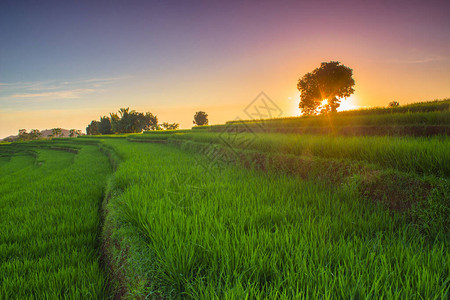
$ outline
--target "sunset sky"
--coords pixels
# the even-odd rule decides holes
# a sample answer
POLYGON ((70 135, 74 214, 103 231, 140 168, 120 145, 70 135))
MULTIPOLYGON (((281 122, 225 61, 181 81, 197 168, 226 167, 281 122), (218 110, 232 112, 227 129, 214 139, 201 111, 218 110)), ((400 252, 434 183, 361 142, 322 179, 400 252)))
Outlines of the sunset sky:
POLYGON ((344 104, 345 108, 383 106, 394 99, 402 104, 450 97, 450 1, 172 1, 14 1, 1 0, 0 5, 0 138, 17 133, 19 128, 44 130, 56 127, 84 129, 93 120, 123 107, 155 113, 161 122, 179 122, 182 128, 191 128, 194 113, 199 110, 207 111, 211 125, 238 118, 246 118, 243 110, 262 90, 283 110, 283 116, 298 115, 299 94, 296 88, 298 79, 326 61, 337 60, 354 70, 355 94, 344 104))

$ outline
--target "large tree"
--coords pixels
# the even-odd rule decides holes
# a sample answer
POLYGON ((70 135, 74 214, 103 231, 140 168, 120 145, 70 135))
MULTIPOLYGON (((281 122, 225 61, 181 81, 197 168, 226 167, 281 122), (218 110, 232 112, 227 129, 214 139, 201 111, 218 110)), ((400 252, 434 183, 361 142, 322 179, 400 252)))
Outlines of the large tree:
POLYGON ((99 123, 98 121, 93 120, 86 128, 86 134, 89 135, 99 135, 98 127, 99 123))
POLYGON ((98 124, 98 132, 103 135, 105 134, 109 134, 113 133, 111 129, 111 122, 109 118, 110 117, 104 116, 102 117, 100 117, 100 121, 98 124))
POLYGON ((208 116, 205 112, 201 111, 199 111, 195 113, 194 117, 193 124, 200 126, 204 125, 208 125, 208 116))
POLYGON ((156 130, 160 129, 158 126, 158 120, 157 116, 149 112, 143 113, 132 110, 128 108, 121 108, 118 113, 111 113, 110 117, 112 128, 113 133, 138 133, 143 131, 141 130, 156 130))
POLYGON ((352 77, 353 73, 352 69, 335 61, 321 63, 320 67, 304 75, 298 82, 297 87, 301 94, 299 107, 304 115, 310 115, 318 113, 336 112, 340 104, 341 98, 349 97, 354 91, 355 80, 352 77))
POLYGON ((111 130, 115 133, 121 132, 120 131, 120 118, 117 113, 110 113, 111 130))
POLYGON ((158 120, 157 116, 149 112, 146 112, 144 117, 146 126, 142 129, 147 130, 158 130, 162 129, 158 126, 158 120))

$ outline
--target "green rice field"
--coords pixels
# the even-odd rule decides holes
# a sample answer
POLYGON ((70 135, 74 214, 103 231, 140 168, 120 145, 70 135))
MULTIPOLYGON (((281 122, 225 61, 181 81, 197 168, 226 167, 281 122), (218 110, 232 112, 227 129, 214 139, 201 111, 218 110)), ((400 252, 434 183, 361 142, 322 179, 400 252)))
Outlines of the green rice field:
POLYGON ((131 145, 124 140, 107 140, 125 159, 109 184, 110 198, 106 228, 117 242, 112 252, 117 266, 129 279, 124 281, 132 299, 150 295, 155 297, 209 299, 241 299, 245 298, 266 299, 319 298, 403 298, 444 299, 449 293, 449 262, 448 243, 444 240, 430 240, 416 227, 411 225, 406 215, 388 211, 377 205, 370 205, 351 186, 331 187, 319 182, 300 180, 294 176, 267 174, 232 166, 206 171, 195 161, 194 155, 165 145, 136 143, 131 145), (128 252, 123 260, 125 248, 128 252))
MULTIPOLYGON (((450 141, 447 135, 415 136, 411 135, 351 136, 336 134, 302 134, 228 130, 226 123, 221 130, 199 129, 98 136, 0 144, 0 258, 0 299, 351 299, 448 299, 450 295, 450 141)), ((410 114, 448 114, 448 104, 444 102, 410 107, 410 114)), ((393 117, 391 113, 380 109, 376 115, 393 117)), ((358 118, 366 114, 355 113, 358 118)))
POLYGON ((5 151, 11 147, 1 145, 0 176, 0 209, 1 213, 0 224, 1 231, 0 242, 0 299, 25 299, 29 298, 50 299, 68 298, 73 299, 92 299, 101 298, 105 294, 106 282, 99 260, 99 226, 100 222, 99 209, 103 194, 106 178, 111 172, 107 159, 96 146, 82 146, 77 153, 51 149, 46 147, 26 147, 26 151, 21 151, 25 146, 15 146, 12 153, 5 151))

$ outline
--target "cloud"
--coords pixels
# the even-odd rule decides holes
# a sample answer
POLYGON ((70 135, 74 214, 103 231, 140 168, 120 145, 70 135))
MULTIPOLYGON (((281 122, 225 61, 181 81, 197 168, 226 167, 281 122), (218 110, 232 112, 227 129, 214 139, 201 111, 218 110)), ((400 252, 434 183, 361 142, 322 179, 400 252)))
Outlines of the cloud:
POLYGON ((111 83, 120 80, 129 78, 131 77, 127 75, 125 76, 114 77, 100 78, 92 78, 88 79, 80 80, 69 82, 65 82, 63 83, 68 84, 73 83, 71 84, 78 83, 111 83))
POLYGON ((445 60, 447 58, 440 56, 435 55, 431 56, 425 56, 420 58, 404 59, 395 59, 389 61, 393 63, 408 64, 420 64, 434 62, 445 60))
POLYGON ((51 92, 36 93, 32 93, 14 94, 9 97, 14 98, 35 98, 39 97, 52 98, 52 99, 56 98, 71 99, 78 98, 83 94, 94 92, 97 90, 93 89, 73 89, 75 90, 70 90, 51 92))
POLYGON ((80 98, 87 94, 102 92, 107 91, 107 86, 117 81, 128 78, 130 76, 121 76, 119 77, 92 78, 69 81, 56 80, 29 82, 0 83, 0 100, 3 102, 9 102, 13 103, 22 102, 39 102, 50 101, 60 99, 75 99, 80 98))

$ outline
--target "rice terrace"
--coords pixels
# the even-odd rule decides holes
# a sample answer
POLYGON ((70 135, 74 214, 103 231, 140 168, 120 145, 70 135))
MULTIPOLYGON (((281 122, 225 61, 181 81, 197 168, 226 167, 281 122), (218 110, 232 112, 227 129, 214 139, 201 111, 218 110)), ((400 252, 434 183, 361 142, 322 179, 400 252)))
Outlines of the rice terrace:
MULTIPOLYGON (((258 44, 261 37, 297 48, 282 32, 288 31, 304 41, 317 42, 310 34, 294 29, 307 21, 281 18, 294 15, 294 8, 308 21, 312 12, 345 13, 331 4, 277 4, 273 2, 212 4, 141 1, 98 3, 44 1, 42 8, 21 1, 0 3, 0 39, 10 43, 0 46, 0 65, 0 127, 5 138, 0 143, 0 299, 450 299, 450 98, 449 52, 419 60, 420 44, 399 62, 383 56, 398 50, 384 44, 377 59, 389 62, 390 74, 383 73, 356 47, 349 50, 344 44, 292 56, 289 51, 275 58, 269 48, 262 50, 247 43, 247 38, 258 44), (35 53, 26 53, 16 47, 29 45, 39 37, 62 48, 56 52, 43 42, 36 43, 35 53), (273 62, 264 65, 273 75, 248 70, 262 57, 273 62), (275 73, 295 63, 295 70, 284 72, 286 88, 275 73), (268 30, 259 27, 261 12, 268 13, 268 30), (73 52, 74 41, 87 41, 86 47, 73 52), (35 21, 36 31, 29 31, 28 17, 35 21), (131 75, 117 76, 117 68, 124 68, 131 75), (226 54, 215 46, 233 45, 226 54), (74 34, 70 41, 63 38, 63 31, 74 34), (6 25, 14 21, 19 27, 9 30, 6 25), (370 88, 377 82, 384 82, 384 87, 370 88), (65 65, 69 58, 78 66, 65 65), (332 57, 345 57, 345 64, 332 57), (156 39, 148 44, 142 38, 156 39), (386 97, 392 92, 398 100, 386 97), (237 29, 229 17, 241 26, 237 29), (27 66, 17 63, 20 57, 27 66), (396 84, 388 84, 395 76, 396 84)), ((450 24, 444 13, 449 4, 439 1, 428 7, 414 2, 394 19, 379 5, 353 7, 350 0, 342 3, 354 18, 347 20, 360 40, 358 25, 368 29, 380 18, 388 22, 373 31, 373 43, 400 36, 405 25, 424 29, 396 46, 407 51, 412 43, 441 33, 430 29, 450 24), (418 24, 405 21, 425 10, 428 15, 418 24)), ((313 31, 326 38, 329 31, 348 39, 332 22, 323 20, 313 31)), ((441 53, 440 44, 428 44, 427 50, 441 53)), ((389 7, 397 12, 402 6, 394 1, 389 7)))

